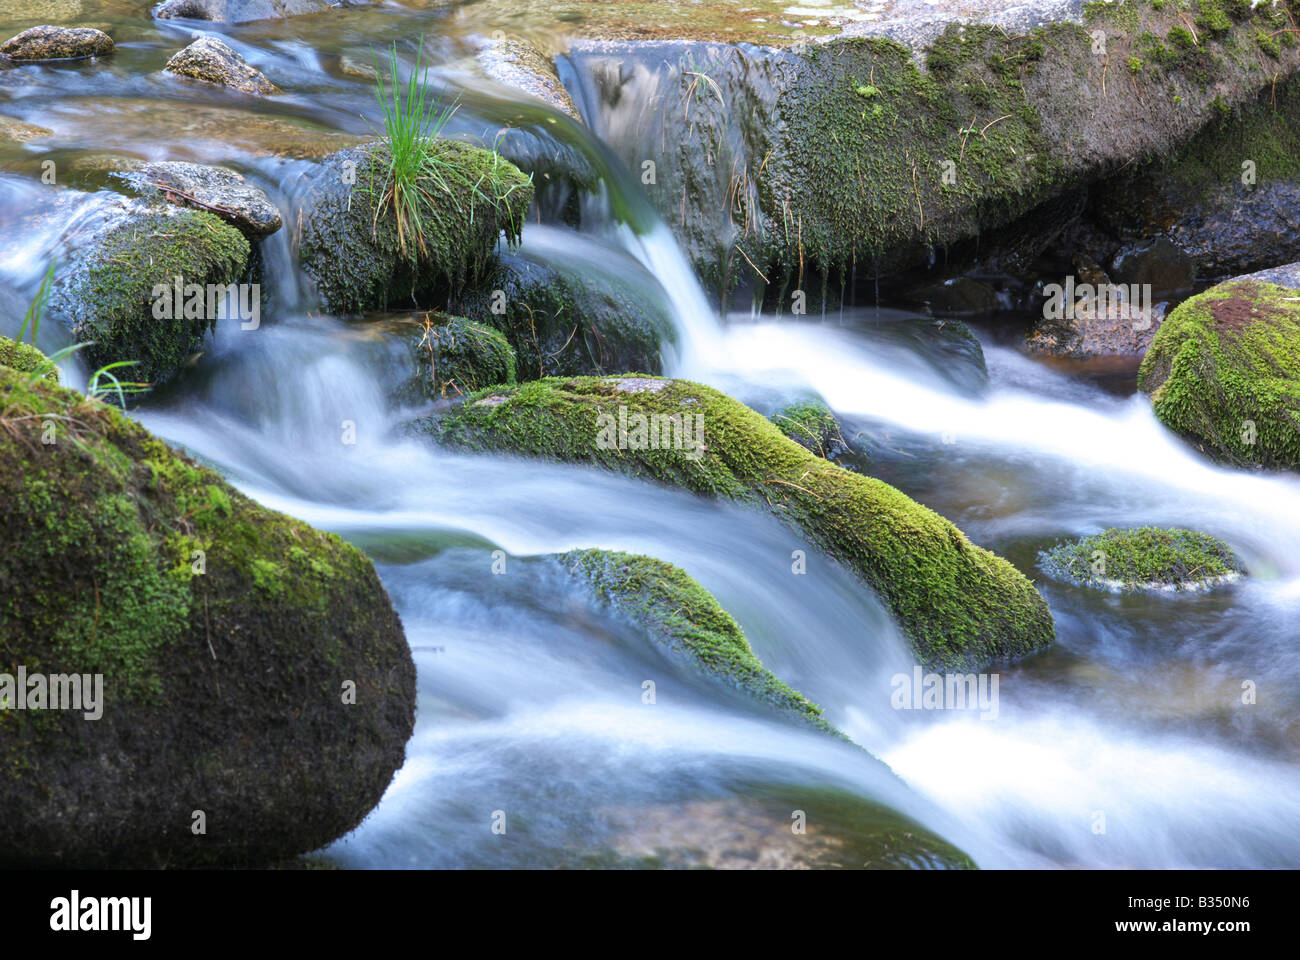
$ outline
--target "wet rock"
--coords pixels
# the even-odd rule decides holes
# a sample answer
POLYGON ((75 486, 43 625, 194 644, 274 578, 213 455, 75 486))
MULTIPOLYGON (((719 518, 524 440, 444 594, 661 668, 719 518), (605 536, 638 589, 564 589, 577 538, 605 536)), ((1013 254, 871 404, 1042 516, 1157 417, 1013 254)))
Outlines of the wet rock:
POLYGON ((1146 527, 1134 529, 1112 529, 1076 541, 1061 543, 1039 554, 1039 566, 1048 577, 1065 582, 1118 592, 1142 590, 1195 592, 1240 579, 1244 571, 1239 560, 1228 545, 1205 534, 1187 530, 1146 527))
POLYGON ((966 277, 955 277, 914 289, 908 295, 909 300, 926 304, 936 313, 947 315, 977 315, 990 313, 998 308, 997 292, 985 283, 966 277))
POLYGON ((262 189, 248 182, 241 174, 229 168, 174 161, 164 161, 131 166, 121 177, 139 189, 161 194, 169 202, 206 210, 213 213, 251 238, 264 237, 280 229, 282 222, 281 214, 262 189))
POLYGON ((123 376, 127 380, 161 383, 169 379, 199 348, 206 332, 218 320, 217 309, 207 291, 237 282, 246 270, 251 247, 241 233, 206 211, 132 201, 124 214, 76 245, 74 258, 60 269, 50 293, 48 312, 68 325, 77 339, 94 343, 81 354, 94 367, 120 361, 137 361, 123 376), (195 285, 204 292, 189 310, 184 307, 192 298, 171 296, 177 277, 184 287, 195 285), (167 290, 167 306, 159 316, 157 286, 167 290))
POLYGON ((833 557, 851 567, 876 593, 898 623, 922 663, 940 665, 988 663, 993 658, 1024 655, 1051 642, 1055 630, 1047 605, 1028 580, 1006 561, 970 543, 952 524, 887 484, 831 464, 789 440, 764 416, 706 386, 670 379, 662 390, 619 391, 620 378, 564 377, 533 381, 493 393, 505 399, 493 405, 463 404, 441 415, 430 425, 434 438, 453 448, 530 455, 558 461, 596 464, 614 471, 772 510, 833 557), (664 443, 664 428, 675 416, 683 423, 682 438, 664 443), (645 429, 635 434, 634 416, 644 421, 645 429), (655 442, 649 437, 649 424, 657 424, 655 442))
POLYGON ((0 44, 0 55, 15 61, 36 61, 91 58, 111 54, 114 48, 114 42, 108 34, 94 28, 76 28, 45 25, 30 28, 0 44))
POLYGON ((382 323, 385 334, 399 340, 407 346, 408 352, 402 366, 409 369, 406 359, 413 361, 414 369, 406 376, 399 375, 401 385, 394 392, 395 402, 411 406, 468 395, 490 386, 514 384, 516 377, 515 353, 504 335, 495 328, 463 318, 434 312, 387 319, 382 323))
POLYGON ((1156 335, 1139 369, 1138 387, 1151 397, 1155 414, 1164 424, 1217 460, 1240 465, 1256 465, 1277 469, 1300 469, 1300 288, 1292 285, 1300 266, 1292 265, 1262 275, 1287 282, 1285 286, 1257 276, 1229 280, 1187 300, 1174 309, 1156 335))
POLYGON ((1196 270, 1195 264, 1185 251, 1164 236, 1125 246, 1116 253, 1111 264, 1110 275, 1117 283, 1149 285, 1156 299, 1187 292, 1193 287, 1196 270))
POLYGON ((476 60, 487 75, 499 83, 531 95, 581 123, 582 119, 570 94, 564 87, 550 58, 530 42, 517 38, 509 38, 481 40, 476 60))
POLYGON ((1300 258, 1300 164, 1300 80, 1284 80, 1212 124, 1181 150, 1144 165, 1136 165, 1096 190, 1090 206, 1096 218, 1121 243, 1165 236, 1193 263, 1199 276, 1225 278, 1300 258))
POLYGON ((571 576, 586 583, 601 601, 674 659, 683 661, 705 678, 741 692, 745 697, 767 704, 787 716, 843 738, 822 716, 822 709, 778 679, 759 662, 739 625, 716 600, 682 569, 654 558, 613 551, 589 549, 572 551, 555 557, 555 561, 571 576))
POLYGON ((1138 356, 1145 352, 1164 317, 1165 302, 1155 302, 1153 291, 1140 285, 1118 284, 1087 254, 1074 254, 1074 274, 1043 288, 1042 318, 1024 340, 1029 352, 1076 358, 1115 356, 1138 356))
POLYGON ((516 351, 522 378, 558 375, 637 372, 658 373, 662 368, 660 345, 673 334, 671 322, 666 310, 633 282, 577 270, 562 270, 518 254, 503 254, 496 268, 462 303, 465 314, 503 331, 516 351))
POLYGON ((1164 303, 1146 305, 1140 302, 1103 295, 1086 297, 1065 305, 1060 316, 1045 317, 1026 337, 1025 344, 1030 352, 1064 357, 1083 358, 1110 356, 1139 356, 1145 352, 1163 321, 1164 303))
POLYGON ((166 0, 154 12, 155 17, 166 19, 184 18, 223 23, 240 23, 259 20, 280 19, 299 15, 323 12, 341 6, 340 0, 248 0, 166 0))
POLYGON ((34 139, 38 139, 54 135, 51 130, 8 117, 0 116, 0 140, 12 143, 24 143, 34 139))
MULTIPOLYGON (((400 621, 368 558, 341 539, 254 503, 214 472, 172 449, 113 407, 0 367, 0 399, 12 441, 0 445, 0 648, 5 672, 86 677, 78 709, 0 710, 0 805, 0 863, 7 867, 108 867, 262 866, 319 848, 354 829, 377 803, 401 764, 415 715, 415 670, 400 621), (192 833, 195 810, 203 811, 206 834, 192 833), (48 423, 57 424, 55 443, 41 440, 48 423)), ((0 696, 16 696, 0 682, 0 696)))
POLYGON ((252 67, 235 51, 222 41, 214 37, 206 36, 195 41, 172 57, 163 69, 179 76, 223 86, 246 93, 257 95, 273 95, 281 92, 262 72, 252 67))
POLYGON ((503 231, 510 244, 518 240, 532 195, 532 184, 519 170, 498 155, 460 141, 437 140, 434 147, 442 167, 441 182, 423 182, 435 199, 423 217, 423 234, 410 229, 401 236, 391 206, 382 205, 386 147, 376 143, 340 152, 326 159, 306 182, 300 214, 301 238, 297 248, 300 260, 330 311, 347 314, 431 301, 438 292, 459 295, 482 280, 494 265, 496 248, 503 231))

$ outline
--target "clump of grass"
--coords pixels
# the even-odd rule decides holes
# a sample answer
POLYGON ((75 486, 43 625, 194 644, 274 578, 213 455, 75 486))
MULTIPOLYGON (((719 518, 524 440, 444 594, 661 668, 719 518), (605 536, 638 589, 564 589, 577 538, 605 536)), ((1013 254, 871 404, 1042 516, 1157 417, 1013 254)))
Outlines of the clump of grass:
POLYGON ((470 226, 474 226, 476 209, 489 208, 514 237, 522 227, 522 210, 517 217, 508 198, 532 179, 521 180, 521 174, 498 153, 499 136, 492 146, 488 163, 465 164, 464 154, 448 147, 451 142, 439 137, 459 107, 459 97, 446 104, 439 96, 428 96, 427 69, 422 66, 422 42, 413 69, 404 86, 398 80, 399 66, 395 44, 388 53, 388 82, 377 69, 376 94, 383 111, 386 156, 380 155, 383 183, 378 193, 374 224, 376 231, 380 216, 393 215, 400 251, 413 261, 431 256, 429 238, 449 222, 466 214, 470 226), (444 216, 452 210, 458 217, 444 216))
POLYGON ((14 338, 16 342, 21 343, 30 326, 31 332, 31 346, 36 347, 40 324, 49 296, 56 264, 52 260, 33 300, 26 312, 22 325, 14 338))
POLYGON ((424 182, 429 179, 437 180, 440 172, 432 144, 454 115, 459 105, 458 100, 444 105, 438 97, 428 98, 427 68, 422 69, 422 40, 414 68, 407 79, 404 93, 399 77, 399 65, 395 43, 388 52, 388 83, 376 63, 376 96, 382 109, 387 153, 384 185, 376 209, 376 224, 381 215, 391 212, 395 219, 398 241, 403 253, 413 257, 416 250, 422 255, 428 253, 424 237, 426 216, 435 215, 436 202, 424 182))

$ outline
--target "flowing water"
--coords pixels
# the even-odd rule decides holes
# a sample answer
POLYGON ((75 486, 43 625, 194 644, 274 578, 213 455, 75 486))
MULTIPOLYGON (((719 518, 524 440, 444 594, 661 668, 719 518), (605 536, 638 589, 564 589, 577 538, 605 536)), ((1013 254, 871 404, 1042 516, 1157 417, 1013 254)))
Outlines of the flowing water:
MULTIPOLYGON (((870 457, 869 467, 1035 577, 1036 552, 1060 538, 1137 524, 1193 526, 1229 541, 1252 574, 1241 583, 1203 595, 1108 595, 1038 580, 1057 621, 1053 648, 1001 671, 997 714, 893 709, 891 679, 914 662, 898 630, 868 588, 772 517, 590 469, 447 453, 393 429, 411 415, 388 399, 400 356, 374 328, 321 314, 292 260, 289 228, 262 243, 263 320, 256 332, 224 320, 193 371, 135 411, 146 426, 212 464, 258 501, 344 535, 371 554, 402 618, 418 668, 419 715, 405 764, 371 818, 323 854, 345 866, 862 865, 870 854, 853 841, 861 824, 926 827, 986 866, 1297 866, 1300 858, 1300 481, 1212 467, 1160 426, 1141 397, 1114 395, 985 340, 988 384, 965 359, 920 336, 910 315, 883 307, 855 308, 815 321, 717 315, 615 149, 569 120, 476 79, 464 35, 493 28, 463 10, 382 5, 232 30, 229 42, 287 93, 255 102, 158 73, 193 25, 154 22, 131 0, 86 0, 81 22, 113 24, 119 52, 100 66, 32 66, 0 73, 0 113, 51 129, 54 136, 0 153, 0 273, 5 332, 12 334, 47 265, 120 208, 105 154, 232 164, 265 189, 292 225, 305 172, 325 153, 372 133, 379 119, 369 82, 342 69, 344 54, 368 64, 372 49, 397 39, 408 64, 421 34, 440 83, 463 98, 450 132, 521 153, 580 156, 603 175, 599 192, 582 198, 582 230, 563 225, 553 192, 524 231, 523 254, 564 270, 616 275, 646 288, 675 319, 665 372, 713 384, 762 410, 809 388, 823 395, 870 457), (763 662, 870 753, 773 719, 655 654, 538 556, 588 545, 644 553, 683 566, 737 618, 763 662), (823 829, 816 853, 782 840, 797 808, 823 829), (58 188, 40 184, 43 158, 57 162, 58 188), (657 702, 642 703, 642 681, 656 679, 657 702), (795 550, 807 551, 807 574, 792 574, 795 550), (509 819, 505 837, 489 830, 498 810, 509 819), (342 443, 343 422, 354 423, 356 443, 342 443), (1243 682, 1257 689, 1257 703, 1243 704, 1243 682), (491 571, 504 550, 506 574, 491 571)), ((616 104, 585 102, 591 130, 624 130, 616 104)), ((937 865, 904 847, 894 864, 937 865)), ((41 346, 58 349, 62 332, 45 324, 41 346)), ((66 382, 84 384, 86 372, 67 362, 66 382)), ((552 24, 507 24, 544 33, 552 24)))

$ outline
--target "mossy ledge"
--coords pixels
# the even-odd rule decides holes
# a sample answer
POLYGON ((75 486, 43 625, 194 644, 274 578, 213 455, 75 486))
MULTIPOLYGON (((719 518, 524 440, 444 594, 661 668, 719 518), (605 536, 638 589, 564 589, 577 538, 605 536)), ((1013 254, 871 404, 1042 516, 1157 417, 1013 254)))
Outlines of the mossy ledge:
POLYGON ((297 251, 304 268, 315 282, 325 306, 335 313, 352 314, 404 305, 431 305, 437 297, 455 296, 487 275, 501 233, 512 243, 518 240, 534 192, 531 180, 497 153, 455 140, 436 140, 431 150, 431 161, 443 171, 440 181, 420 180, 419 187, 433 196, 432 208, 424 213, 423 252, 412 243, 404 253, 391 209, 380 210, 386 180, 387 146, 375 142, 327 156, 308 186, 301 211, 302 229, 297 251))
POLYGON ((1040 566, 1049 577, 1069 583, 1117 591, 1153 590, 1197 591, 1237 579, 1244 573, 1241 563, 1228 545, 1204 533, 1174 528, 1143 527, 1132 529, 1112 529, 1072 542, 1060 543, 1039 554, 1040 566))
POLYGON ((415 672, 399 619, 366 556, 339 538, 263 508, 111 407, 21 372, 0 370, 0 674, 103 674, 102 717, 93 721, 72 710, 0 710, 0 865, 137 867, 268 864, 318 848, 354 829, 379 800, 404 758, 404 745, 414 726, 415 672), (206 835, 191 832, 195 810, 206 815, 206 835), (355 703, 344 702, 348 682, 355 684, 355 703))
POLYGON ((685 381, 630 375, 618 378, 551 378, 479 392, 462 406, 424 425, 443 444, 468 449, 512 452, 562 461, 591 463, 712 496, 761 504, 795 525, 804 535, 854 570, 874 588, 905 631, 922 662, 937 666, 983 664, 995 658, 1023 655, 1052 641, 1055 627, 1046 604, 1030 582, 1005 560, 971 543, 955 526, 884 482, 848 471, 820 458, 782 435, 775 425, 751 409, 709 387, 685 381), (704 449, 604 449, 600 414, 618 419, 621 406, 631 415, 702 417, 705 440, 704 449))
POLYGON ((741 628, 712 595, 683 570, 658 559, 620 552, 585 548, 555 557, 563 569, 587 582, 601 600, 645 631, 649 638, 675 655, 687 658, 705 674, 824 731, 844 737, 822 718, 822 709, 775 677, 755 656, 741 628))
POLYGON ((1180 304, 1162 323, 1139 370, 1138 387, 1151 396, 1156 417, 1215 459, 1239 465, 1258 465, 1269 468, 1300 469, 1300 299, 1300 290, 1246 278, 1220 284, 1180 304))

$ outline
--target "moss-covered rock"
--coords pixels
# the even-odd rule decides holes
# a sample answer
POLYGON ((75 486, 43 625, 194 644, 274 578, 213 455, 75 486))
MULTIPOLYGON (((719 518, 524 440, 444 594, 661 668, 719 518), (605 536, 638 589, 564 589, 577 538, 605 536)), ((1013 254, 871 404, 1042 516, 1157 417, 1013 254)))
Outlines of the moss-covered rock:
POLYGON ((518 240, 533 192, 529 178, 497 154, 456 140, 436 140, 430 153, 442 174, 437 182, 423 179, 419 186, 430 193, 432 208, 424 213, 423 252, 413 244, 403 250, 391 208, 381 208, 386 182, 387 146, 374 142, 328 156, 308 184, 301 213, 302 230, 299 254, 304 269, 312 277, 328 310, 349 315, 394 306, 431 304, 438 296, 457 295, 487 275, 502 231, 510 244, 518 240))
POLYGON ((608 373, 629 370, 658 374, 662 369, 660 345, 672 335, 672 324, 664 308, 634 283, 607 276, 582 275, 577 271, 563 271, 518 255, 504 255, 493 272, 463 300, 463 312, 477 320, 494 325, 505 333, 518 357, 521 378, 608 373))
POLYGON ((1040 566, 1049 577, 1070 583, 1119 591, 1150 590, 1198 590, 1238 578, 1243 572, 1240 562, 1228 545, 1205 534, 1188 530, 1144 527, 1133 529, 1112 529, 1076 541, 1061 543, 1039 554, 1040 566))
POLYGON ((40 371, 43 378, 54 384, 59 384, 59 374, 56 366, 36 347, 0 335, 0 366, 4 366, 20 372, 33 373, 40 371))
POLYGON ((789 404, 773 414, 770 418, 785 436, 817 455, 830 460, 841 450, 847 447, 839 423, 830 408, 819 398, 811 398, 789 404))
POLYGON ((214 298, 209 310, 208 288, 237 283, 247 270, 251 246, 239 231, 208 212, 170 206, 156 207, 142 203, 132 207, 126 216, 81 244, 71 264, 60 273, 51 289, 49 312, 67 322, 78 340, 94 344, 82 352, 92 366, 100 366, 119 361, 138 361, 129 371, 129 379, 160 383, 171 377, 199 347, 205 334, 216 321, 220 297, 214 298), (174 290, 178 277, 182 286, 181 298, 169 292, 165 304, 155 288, 174 290), (203 294, 192 297, 185 290, 196 284, 203 294))
POLYGON ((763 504, 798 527, 802 534, 855 571, 875 589, 927 665, 962 665, 1027 653, 1051 641, 1055 630, 1045 602, 1026 578, 1004 560, 970 542, 955 526, 882 481, 856 474, 821 459, 790 440, 763 416, 713 389, 686 381, 641 377, 614 378, 551 378, 484 392, 427 426, 442 443, 463 448, 521 453, 563 461, 586 462, 713 496, 763 504))
POLYGON ((555 558, 569 573, 585 581, 619 615, 632 621, 655 643, 692 663, 709 677, 825 731, 843 737, 822 718, 822 709, 772 675, 758 660, 738 624, 703 587, 681 569, 654 558, 618 552, 591 549, 572 551, 555 558))
POLYGON ((1202 30, 1179 46, 1185 10, 1176 3, 1091 4, 1083 24, 1065 19, 1068 7, 1054 6, 1013 31, 991 23, 949 23, 940 34, 911 29, 918 18, 901 11, 892 23, 855 25, 852 32, 907 37, 907 45, 883 35, 840 36, 823 42, 787 37, 780 48, 708 43, 576 43, 571 54, 612 119, 610 145, 633 171, 649 159, 657 165, 644 193, 681 239, 700 276, 728 302, 734 290, 749 288, 769 302, 786 303, 794 289, 836 303, 835 286, 865 285, 875 277, 934 262, 933 250, 980 238, 1070 191, 1092 184, 1128 163, 1168 154, 1215 120, 1272 87, 1300 64, 1300 47, 1257 40, 1288 36, 1290 7, 1240 4, 1225 20, 1224 32, 1202 30))
POLYGON ((1139 370, 1138 387, 1151 396, 1155 413, 1163 423, 1218 460, 1286 469, 1300 469, 1300 299, 1300 290, 1245 278, 1218 285, 1180 304, 1161 325, 1139 370))
POLYGON ((102 716, 87 720, 80 710, 0 710, 0 864, 125 867, 270 863, 320 847, 354 828, 378 801, 403 758, 416 704, 414 668, 400 622, 370 562, 354 546, 251 502, 212 471, 177 453, 112 407, 0 367, 0 674, 102 674, 102 716), (195 832, 196 810, 204 814, 206 832, 195 832))
POLYGON ((409 346, 414 363, 413 375, 398 388, 395 397, 400 403, 416 404, 425 401, 468 395, 489 385, 515 383, 516 365, 514 351, 503 334, 494 328, 462 318, 438 314, 425 314, 404 319, 387 321, 386 332, 401 339, 409 346))

